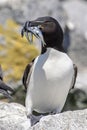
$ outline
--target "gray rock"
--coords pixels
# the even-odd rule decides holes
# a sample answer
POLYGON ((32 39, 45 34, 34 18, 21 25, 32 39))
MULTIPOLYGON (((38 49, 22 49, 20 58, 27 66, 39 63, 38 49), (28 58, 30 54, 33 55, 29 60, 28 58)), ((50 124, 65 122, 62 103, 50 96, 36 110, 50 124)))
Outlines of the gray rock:
POLYGON ((83 69, 87 71, 87 62, 86 58, 87 58, 86 56, 87 52, 87 40, 85 36, 86 36, 87 32, 87 13, 86 15, 87 9, 87 3, 85 1, 81 1, 76 0, 72 1, 64 2, 63 5, 64 8, 67 13, 68 17, 68 20, 72 22, 74 24, 75 28, 73 32, 71 32, 71 45, 69 51, 71 53, 69 53, 72 58, 79 68, 80 70, 83 69), (84 15, 85 13, 85 17, 83 17, 84 15))
POLYGON ((0 24, 5 25, 6 20, 9 18, 9 19, 13 19, 13 13, 11 12, 13 12, 10 8, 6 6, 7 7, 0 7, 0 24))
POLYGON ((87 130, 87 109, 85 110, 80 110, 71 112, 73 111, 70 111, 63 113, 55 115, 51 115, 41 118, 40 122, 36 124, 36 125, 31 128, 28 129, 31 130, 87 130))
POLYGON ((86 92, 87 95, 87 12, 86 14, 87 10, 87 3, 86 1, 76 0, 72 1, 70 0, 68 1, 62 3, 62 4, 66 12, 67 12, 68 18, 69 21, 72 22, 75 28, 74 29, 70 34, 71 46, 70 44, 69 50, 69 54, 71 58, 77 66, 78 68, 78 74, 77 81, 75 87, 80 89, 86 92))
POLYGON ((19 104, 15 103, 8 103, 0 102, 0 130, 27 130, 28 127, 29 129, 30 123, 29 119, 27 119, 26 112, 26 111, 25 107, 19 104))
MULTIPOLYGON (((3 11, 4 13, 4 17, 15 18, 13 19, 22 24, 23 23, 27 20, 36 19, 37 17, 46 16, 48 15, 51 16, 55 17, 60 23, 61 24, 63 25, 65 22, 67 18, 67 16, 64 10, 61 5, 61 1, 60 3, 59 0, 50 0, 50 2, 46 0, 43 1, 39 0, 35 1, 37 0, 18 0, 20 1, 14 0, 5 0, 4 2, 0 2, 1 12, 0 14, 2 15, 3 11), (5 14, 9 13, 8 14, 8 15, 5 14)), ((2 22, 4 18, 3 18, 1 15, 2 19, 2 22)))
POLYGON ((31 127, 30 126, 30 121, 28 118, 27 120, 26 111, 25 107, 19 104, 15 103, 10 103, 0 102, 0 130, 87 130, 87 109, 83 110, 74 111, 70 111, 54 115, 50 115, 42 117, 39 122, 35 125, 31 127))
POLYGON ((23 6, 22 10, 19 10, 22 12, 20 18, 16 17, 18 16, 15 17, 19 19, 16 19, 20 22, 23 22, 24 24, 25 20, 37 19, 35 18, 43 16, 49 16, 47 15, 52 16, 54 17, 60 21, 60 24, 62 21, 62 25, 64 21, 65 23, 66 15, 66 14, 63 9, 60 2, 57 0, 53 1, 55 0, 50 0, 50 2, 46 0, 42 1, 40 0, 34 1, 36 0, 29 0, 24 3, 26 4, 21 6, 23 6))
POLYGON ((63 6, 66 11, 70 21, 72 21, 76 28, 76 30, 77 32, 82 34, 86 32, 87 32, 87 12, 86 14, 87 10, 87 2, 78 0, 74 0, 72 1, 68 1, 64 2, 63 6))

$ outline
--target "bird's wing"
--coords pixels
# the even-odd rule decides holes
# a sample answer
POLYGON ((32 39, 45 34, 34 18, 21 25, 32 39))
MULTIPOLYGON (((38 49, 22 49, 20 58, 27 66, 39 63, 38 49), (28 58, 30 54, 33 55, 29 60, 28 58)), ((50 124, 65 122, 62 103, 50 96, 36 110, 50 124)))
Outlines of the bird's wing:
POLYGON ((6 97, 11 98, 10 94, 13 93, 14 91, 11 87, 5 84, 3 80, 3 73, 1 65, 0 66, 0 93, 1 93, 6 97), (11 92, 12 93, 10 93, 10 92, 11 92))
POLYGON ((12 88, 7 85, 0 79, 0 93, 1 93, 6 97, 11 98, 10 93, 9 92, 13 93, 14 91, 12 88))
POLYGON ((76 65, 74 64, 73 63, 74 75, 72 81, 71 89, 73 89, 76 81, 77 74, 78 70, 76 65))
POLYGON ((27 86, 29 82, 32 71, 32 68, 35 58, 32 62, 27 65, 24 71, 23 77, 22 80, 23 84, 26 90, 27 88, 27 86))
POLYGON ((0 66, 0 79, 3 80, 3 73, 1 65, 0 66))

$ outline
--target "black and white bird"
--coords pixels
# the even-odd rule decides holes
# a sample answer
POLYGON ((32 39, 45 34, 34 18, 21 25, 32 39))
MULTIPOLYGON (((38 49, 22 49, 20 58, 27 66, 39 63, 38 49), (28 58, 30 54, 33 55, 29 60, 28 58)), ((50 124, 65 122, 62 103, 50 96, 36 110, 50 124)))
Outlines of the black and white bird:
POLYGON ((3 77, 3 72, 0 64, 0 93, 4 95, 5 97, 10 98, 11 98, 11 95, 9 95, 15 91, 9 86, 5 83, 4 84, 3 77))
POLYGON ((22 30, 22 36, 25 34, 29 41, 33 42, 32 39, 32 35, 35 35, 37 43, 33 43, 39 48, 40 54, 40 55, 35 58, 32 62, 33 63, 28 64, 25 70, 23 77, 23 84, 24 84, 26 89, 27 89, 26 101, 25 103, 27 111, 27 115, 30 116, 34 111, 38 113, 40 113, 44 115, 46 113, 60 113, 63 108, 68 94, 71 88, 72 89, 74 86, 75 82, 77 73, 77 69, 75 65, 74 65, 72 61, 69 57, 64 51, 63 46, 62 48, 63 36, 63 32, 61 27, 58 22, 54 18, 46 16, 47 17, 42 17, 38 18, 35 20, 31 21, 27 21, 24 26, 22 30))

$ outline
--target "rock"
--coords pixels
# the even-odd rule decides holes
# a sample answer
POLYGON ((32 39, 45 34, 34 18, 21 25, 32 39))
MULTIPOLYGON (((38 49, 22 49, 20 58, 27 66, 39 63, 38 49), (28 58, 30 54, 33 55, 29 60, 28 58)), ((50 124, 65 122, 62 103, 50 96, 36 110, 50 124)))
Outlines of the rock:
POLYGON ((86 14, 87 10, 87 3, 86 1, 76 0, 73 1, 69 0, 70 1, 66 1, 62 3, 63 6, 68 16, 68 20, 73 23, 73 24, 75 28, 71 33, 70 31, 70 39, 71 37, 70 41, 71 43, 69 48, 69 52, 68 52, 71 58, 77 66, 78 68, 78 74, 75 87, 80 89, 86 93, 87 95, 87 59, 86 61, 87 57, 87 12, 86 14), (85 13, 85 17, 84 15, 85 13))
POLYGON ((84 110, 72 111, 65 112, 60 114, 55 115, 51 115, 41 118, 40 122, 38 123, 34 126, 28 129, 29 130, 87 130, 87 109, 84 110))
POLYGON ((76 30, 77 32, 82 34, 86 32, 87 32, 87 28, 86 30, 87 26, 87 13, 86 15, 87 9, 87 2, 78 0, 73 0, 75 1, 68 1, 64 2, 63 6, 65 10, 67 13, 69 20, 72 21, 76 28, 76 30), (85 13, 85 17, 83 17, 84 15, 85 13))
POLYGON ((87 58, 86 56, 87 52, 87 47, 86 42, 87 44, 87 39, 85 38, 85 34, 87 34, 87 13, 86 15, 87 10, 87 6, 85 1, 81 1, 75 0, 77 1, 72 1, 64 2, 63 5, 64 8, 67 13, 68 17, 68 20, 72 22, 73 23, 75 27, 74 31, 71 32, 71 45, 69 51, 69 53, 72 58, 79 68, 80 70, 82 69, 87 71, 87 62, 86 58, 87 58), (85 17, 83 17, 84 15, 85 13, 85 17))
POLYGON ((38 17, 49 16, 47 15, 55 17, 60 23, 60 24, 64 24, 64 23, 67 18, 67 16, 61 5, 61 3, 57 0, 53 1, 55 0, 50 0, 50 2, 49 2, 46 0, 42 1, 40 0, 34 1, 36 0, 31 1, 33 0, 30 0, 26 2, 25 5, 22 5, 23 7, 21 11, 22 12, 20 18, 18 17, 16 17, 19 22, 22 23, 23 23, 27 20, 36 19, 38 17), (38 11, 37 9, 38 7, 38 11))
POLYGON ((50 115, 42 117, 38 123, 31 127, 30 126, 30 121, 27 117, 26 115, 26 111, 25 107, 19 104, 15 103, 10 103, 0 102, 0 130, 77 130, 75 129, 82 130, 87 130, 87 109, 83 110, 73 111, 69 111, 54 115, 50 115))
POLYGON ((86 94, 87 92, 87 73, 86 72, 82 72, 78 74, 76 85, 77 87, 78 88, 85 92, 86 94), (83 86, 84 86, 84 87, 83 88, 83 86))
MULTIPOLYGON (((13 18, 15 20, 19 23, 24 24, 25 21, 28 20, 36 19, 38 17, 49 16, 47 15, 55 17, 60 23, 61 25, 62 23, 62 27, 64 25, 66 20, 67 20, 67 16, 64 10, 61 5, 61 2, 58 0, 50 0, 50 2, 49 2, 46 0, 43 1, 39 0, 35 1, 37 0, 18 0, 20 1, 14 0, 6 0, 2 2, 0 2, 1 7, 4 7, 0 9, 2 10, 1 11, 0 15, 2 12, 4 15, 4 17, 8 17, 9 15, 9 18, 13 18), (5 14, 9 13, 8 14, 8 15, 5 14)), ((5 18, 2 17, 2 19, 5 19, 5 18)), ((4 20, 0 20, 2 21, 4 20)))
POLYGON ((8 19, 13 19, 13 12, 11 8, 6 5, 4 6, 6 7, 1 6, 0 9, 0 25, 3 24, 1 25, 5 25, 7 19, 10 18, 8 19))
POLYGON ((0 102, 0 130, 28 130, 26 129, 30 126, 30 122, 28 118, 27 120, 26 111, 25 107, 19 104, 15 103, 10 103, 0 102))

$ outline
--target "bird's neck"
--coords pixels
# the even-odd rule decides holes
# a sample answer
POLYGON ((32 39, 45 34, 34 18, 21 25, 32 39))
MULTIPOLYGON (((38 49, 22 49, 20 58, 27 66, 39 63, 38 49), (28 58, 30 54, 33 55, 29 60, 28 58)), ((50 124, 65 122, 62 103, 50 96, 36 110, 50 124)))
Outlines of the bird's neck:
POLYGON ((59 46, 58 42, 54 45, 56 46, 46 46, 42 47, 42 50, 41 54, 44 54, 47 50, 48 48, 52 48, 62 52, 66 52, 65 51, 62 45, 59 46))

